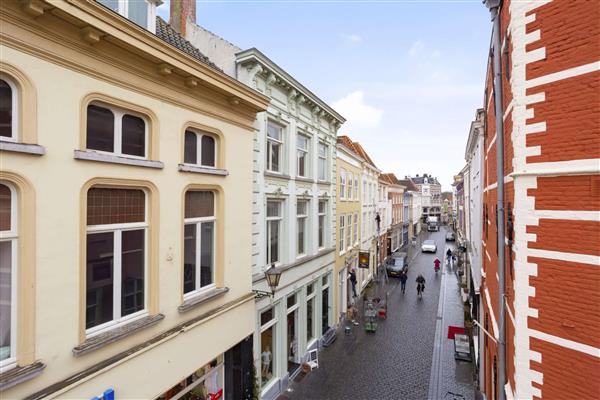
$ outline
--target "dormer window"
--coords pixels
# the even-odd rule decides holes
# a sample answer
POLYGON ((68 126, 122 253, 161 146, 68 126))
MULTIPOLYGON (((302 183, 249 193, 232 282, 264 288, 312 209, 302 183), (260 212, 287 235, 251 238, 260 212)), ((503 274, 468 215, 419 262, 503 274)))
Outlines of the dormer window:
POLYGON ((156 3, 160 4, 163 1, 149 0, 96 0, 101 4, 127 18, 143 28, 155 33, 156 3))

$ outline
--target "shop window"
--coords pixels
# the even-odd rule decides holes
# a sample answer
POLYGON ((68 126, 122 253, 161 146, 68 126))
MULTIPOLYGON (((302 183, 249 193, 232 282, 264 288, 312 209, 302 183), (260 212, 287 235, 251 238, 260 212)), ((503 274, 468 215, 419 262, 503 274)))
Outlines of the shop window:
POLYGON ((0 367, 4 369, 15 366, 16 360, 16 345, 17 333, 16 329, 17 295, 17 260, 18 238, 16 215, 17 198, 15 189, 8 182, 0 181, 0 297, 0 367))
POLYGON ((146 298, 147 240, 146 193, 140 189, 123 189, 92 187, 87 194, 86 282, 86 328, 88 334, 96 333, 145 314, 146 298))
POLYGON ((276 326, 277 321, 274 317, 274 312, 273 308, 271 308, 261 313, 260 355, 261 365, 260 375, 261 387, 265 387, 274 377, 274 368, 275 370, 274 360, 276 360, 276 326))
POLYGON ((0 75, 0 140, 17 141, 17 108, 18 104, 17 97, 18 93, 17 86, 9 79, 3 75, 0 75))
POLYGON ((224 365, 223 356, 221 355, 204 366, 200 368, 157 398, 159 400, 182 399, 224 399, 224 365))
POLYGON ((267 216, 266 220, 267 226, 267 264, 276 263, 280 261, 280 243, 282 216, 282 201, 270 200, 267 203, 267 216))
POLYGON ((307 343, 309 343, 315 337, 314 334, 314 296, 307 300, 307 320, 306 324, 307 328, 307 343))
POLYGON ((184 295, 192 294, 203 288, 214 287, 214 270, 215 258, 214 254, 215 242, 215 226, 216 222, 215 211, 215 197, 213 191, 200 191, 192 190, 185 193, 184 232, 184 266, 183 275, 184 295))
POLYGON ((185 130, 184 149, 184 163, 206 167, 216 167, 216 158, 217 144, 214 136, 203 133, 199 133, 191 130, 185 130))
POLYGON ((267 158, 266 162, 267 170, 272 172, 283 173, 283 143, 284 145, 283 136, 283 128, 280 126, 270 122, 268 122, 267 127, 267 153, 266 151, 267 158))
POLYGON ((298 200, 297 205, 297 252, 298 256, 305 255, 306 253, 306 239, 307 221, 308 201, 304 200, 298 200))
POLYGON ((86 149, 111 153, 118 155, 130 156, 142 158, 147 158, 148 125, 146 121, 146 117, 138 114, 131 113, 126 110, 98 103, 93 103, 87 106, 86 149))

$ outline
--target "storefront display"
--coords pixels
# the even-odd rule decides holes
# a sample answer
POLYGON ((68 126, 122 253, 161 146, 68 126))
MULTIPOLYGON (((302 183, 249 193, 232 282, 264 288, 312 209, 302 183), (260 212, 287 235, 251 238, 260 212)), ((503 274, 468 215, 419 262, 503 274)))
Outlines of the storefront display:
POLYGON ((176 400, 180 399, 189 400, 218 400, 223 398, 223 356, 221 356, 195 371, 195 372, 174 386, 162 395, 157 398, 157 400, 176 400))

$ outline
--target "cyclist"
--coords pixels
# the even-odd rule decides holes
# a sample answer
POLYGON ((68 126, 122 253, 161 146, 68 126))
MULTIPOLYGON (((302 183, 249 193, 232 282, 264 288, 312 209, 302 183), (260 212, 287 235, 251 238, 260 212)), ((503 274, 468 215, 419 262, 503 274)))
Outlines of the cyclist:
POLYGON ((425 279, 422 274, 419 274, 417 278, 416 277, 417 287, 417 293, 419 297, 422 297, 422 292, 424 291, 425 287, 425 279))
POLYGON ((440 267, 440 264, 441 262, 437 257, 434 261, 434 269, 436 273, 437 273, 440 267))

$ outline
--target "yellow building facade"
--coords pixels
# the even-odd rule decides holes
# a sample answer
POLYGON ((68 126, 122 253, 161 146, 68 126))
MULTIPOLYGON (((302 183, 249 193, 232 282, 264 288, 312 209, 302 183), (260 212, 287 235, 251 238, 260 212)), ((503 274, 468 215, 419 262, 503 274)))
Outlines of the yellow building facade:
POLYGON ((0 254, 2 278, 2 331, 0 347, 0 398, 91 398, 113 389, 117 398, 165 398, 193 388, 206 394, 227 391, 228 351, 239 345, 251 351, 255 320, 255 307, 251 273, 252 177, 253 124, 257 113, 266 110, 268 99, 220 72, 193 50, 165 22, 155 17, 155 1, 136 2, 145 5, 134 22, 97 2, 38 1, 4 2, 0 14, 0 80, 3 103, 0 148, 0 203, 1 211, 0 254))
POLYGON ((358 255, 361 239, 361 203, 362 193, 360 185, 362 158, 351 149, 349 144, 338 138, 336 157, 336 200, 336 236, 334 309, 339 321, 345 316, 348 306, 351 302, 354 295, 359 295, 361 290, 360 282, 364 282, 369 271, 358 267, 358 255), (357 282, 354 294, 350 275, 350 271, 354 271, 357 282))

